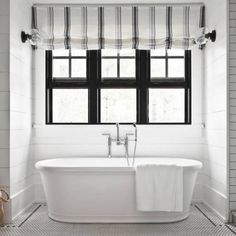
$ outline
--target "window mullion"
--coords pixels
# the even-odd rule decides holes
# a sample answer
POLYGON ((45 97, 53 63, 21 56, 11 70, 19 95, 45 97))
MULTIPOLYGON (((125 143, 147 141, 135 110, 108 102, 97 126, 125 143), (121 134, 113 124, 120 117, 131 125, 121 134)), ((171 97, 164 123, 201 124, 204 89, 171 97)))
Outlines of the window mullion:
POLYGON ((46 94, 46 124, 54 123, 53 122, 53 90, 51 84, 52 84, 53 68, 53 58, 52 51, 46 51, 46 92, 45 90, 46 94))
POLYGON ((192 120, 191 113, 191 102, 192 104, 191 97, 191 51, 189 50, 185 50, 185 57, 184 62, 185 60, 185 81, 186 85, 185 92, 185 123, 187 123, 191 124, 191 118, 192 120))
POLYGON ((148 123, 148 90, 149 80, 150 56, 150 52, 146 50, 137 50, 136 55, 136 74, 138 87, 137 90, 137 122, 141 124, 145 124, 148 123))
POLYGON ((99 122, 98 113, 98 72, 99 65, 98 67, 98 61, 99 51, 95 50, 88 50, 87 53, 87 77, 88 81, 89 99, 88 105, 89 107, 88 111, 89 111, 88 117, 89 119, 89 123, 94 124, 98 123, 99 122))

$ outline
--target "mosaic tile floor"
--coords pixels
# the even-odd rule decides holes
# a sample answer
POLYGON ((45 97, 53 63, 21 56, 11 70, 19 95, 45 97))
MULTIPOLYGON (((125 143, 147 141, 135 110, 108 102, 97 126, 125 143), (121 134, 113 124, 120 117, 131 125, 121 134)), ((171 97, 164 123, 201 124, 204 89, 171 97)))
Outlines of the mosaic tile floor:
POLYGON ((191 206, 191 215, 185 220, 177 223, 159 224, 72 224, 56 222, 47 217, 47 206, 40 204, 34 204, 29 210, 19 217, 16 221, 9 225, 0 228, 0 235, 3 236, 157 236, 222 236, 236 235, 236 226, 232 225, 226 225, 205 206, 201 203, 196 203, 191 206))

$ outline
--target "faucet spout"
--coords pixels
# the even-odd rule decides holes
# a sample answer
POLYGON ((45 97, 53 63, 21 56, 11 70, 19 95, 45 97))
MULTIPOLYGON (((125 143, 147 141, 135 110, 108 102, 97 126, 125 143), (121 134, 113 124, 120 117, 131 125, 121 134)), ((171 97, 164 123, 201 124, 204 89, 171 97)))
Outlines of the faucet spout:
POLYGON ((119 143, 120 145, 120 140, 119 127, 119 123, 116 123, 117 133, 116 141, 118 145, 119 143))

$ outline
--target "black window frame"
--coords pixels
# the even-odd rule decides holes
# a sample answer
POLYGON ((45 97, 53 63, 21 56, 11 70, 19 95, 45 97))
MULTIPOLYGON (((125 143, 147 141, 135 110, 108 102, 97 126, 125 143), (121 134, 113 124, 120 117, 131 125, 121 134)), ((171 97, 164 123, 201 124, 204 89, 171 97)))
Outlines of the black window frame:
MULTIPOLYGON (((53 53, 51 50, 47 50, 45 54, 46 66, 46 125, 77 125, 81 124, 85 125, 93 124, 97 125, 102 124, 102 125, 113 124, 116 122, 108 123, 100 123, 100 108, 101 104, 100 97, 100 89, 107 88, 117 89, 134 88, 136 89, 137 118, 136 121, 137 124, 152 125, 189 125, 192 123, 191 94, 191 50, 184 50, 184 56, 168 56, 167 53, 162 56, 152 56, 152 58, 164 58, 167 64, 166 69, 168 68, 168 58, 184 58, 185 72, 184 78, 167 78, 167 72, 165 78, 151 79, 150 74, 151 55, 150 50, 135 50, 135 58, 136 76, 134 79, 126 78, 119 79, 115 78, 111 78, 101 79, 101 50, 86 50, 87 79, 86 80, 75 78, 53 78, 53 53), (161 122, 149 123, 148 120, 148 88, 171 89, 176 89, 181 88, 185 90, 185 118, 184 122, 161 122), (53 122, 53 89, 75 89, 78 88, 88 88, 88 123, 53 122)), ((59 58, 69 58, 70 64, 71 66, 71 58, 85 58, 78 56, 72 56, 69 51, 69 56, 63 56, 59 58)), ((129 123, 120 123, 123 124, 131 124, 129 123)))

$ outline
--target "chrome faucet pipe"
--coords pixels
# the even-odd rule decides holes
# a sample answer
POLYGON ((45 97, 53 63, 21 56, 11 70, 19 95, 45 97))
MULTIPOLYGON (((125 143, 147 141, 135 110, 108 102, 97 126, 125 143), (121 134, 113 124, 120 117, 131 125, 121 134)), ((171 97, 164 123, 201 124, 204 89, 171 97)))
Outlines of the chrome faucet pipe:
POLYGON ((137 141, 137 127, 136 123, 133 123, 133 125, 135 129, 135 140, 133 141, 137 141))
POLYGON ((117 133, 116 141, 118 145, 119 143, 120 145, 120 140, 119 127, 119 123, 116 123, 117 133))
POLYGON ((135 164, 136 151, 137 145, 137 127, 136 123, 133 123, 133 125, 135 129, 135 133, 134 136, 135 134, 134 143, 135 143, 134 146, 133 158, 132 165, 133 167, 135 164))

